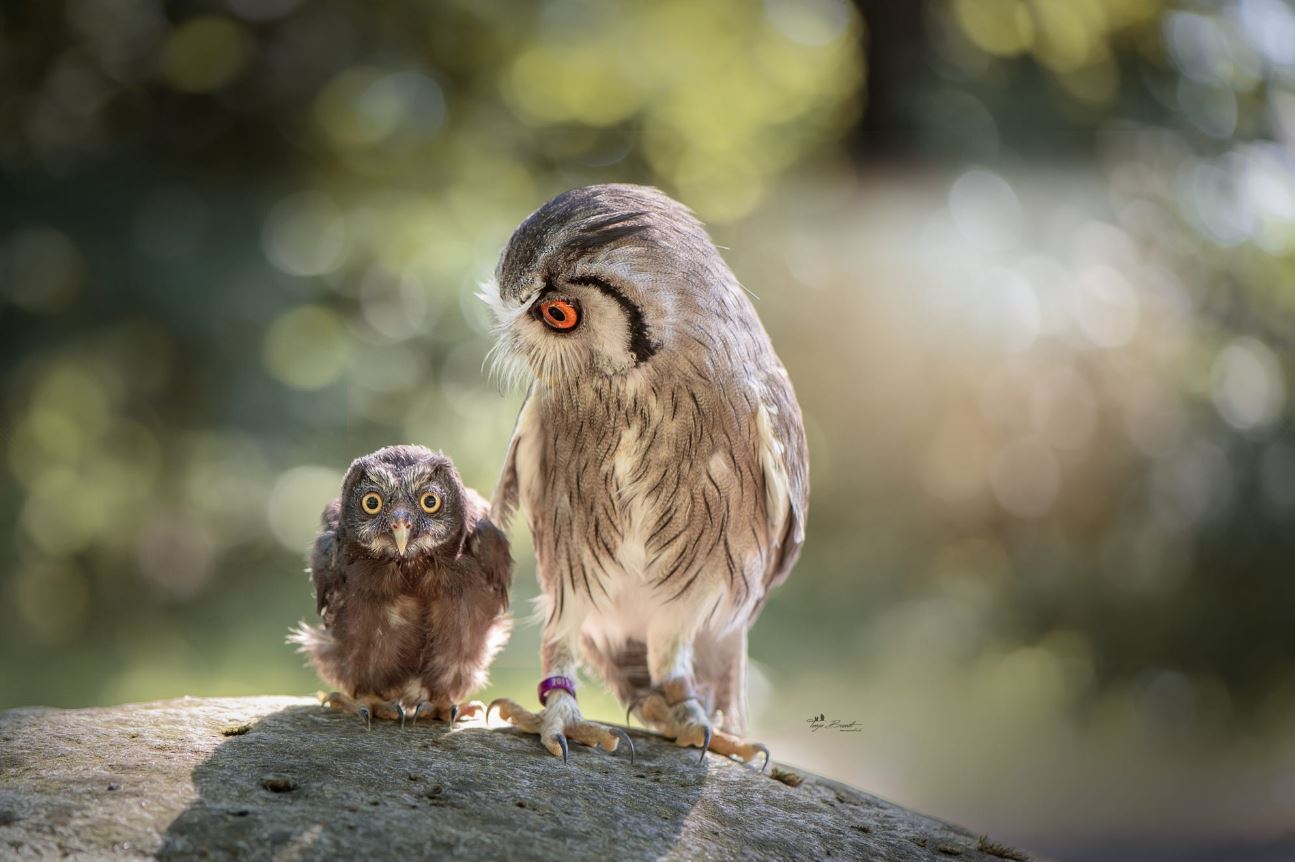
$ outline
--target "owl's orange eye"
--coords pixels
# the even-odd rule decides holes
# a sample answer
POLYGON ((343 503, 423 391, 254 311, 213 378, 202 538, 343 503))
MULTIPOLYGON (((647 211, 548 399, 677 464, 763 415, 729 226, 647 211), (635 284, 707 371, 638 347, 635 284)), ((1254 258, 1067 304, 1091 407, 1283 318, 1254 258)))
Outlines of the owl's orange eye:
POLYGON ((550 299, 539 302, 538 306, 540 319, 553 330, 561 332, 568 332, 574 329, 580 321, 580 310, 573 301, 564 299, 550 299))
POLYGON ((382 498, 377 492, 371 492, 364 495, 361 500, 361 508, 366 514, 375 515, 382 509, 382 498))
POLYGON ((420 499, 420 505, 423 511, 428 514, 435 514, 442 508, 442 499, 439 495, 429 492, 422 495, 420 499))

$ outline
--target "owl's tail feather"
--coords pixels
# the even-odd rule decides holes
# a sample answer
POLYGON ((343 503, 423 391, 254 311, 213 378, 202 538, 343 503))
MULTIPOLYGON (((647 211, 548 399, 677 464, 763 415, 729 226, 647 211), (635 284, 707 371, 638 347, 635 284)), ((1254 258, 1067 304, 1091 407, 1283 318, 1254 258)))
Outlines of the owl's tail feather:
POLYGON ((340 684, 338 644, 330 631, 323 626, 311 626, 302 621, 289 634, 285 642, 298 645, 298 649, 308 657, 320 677, 335 687, 340 684))

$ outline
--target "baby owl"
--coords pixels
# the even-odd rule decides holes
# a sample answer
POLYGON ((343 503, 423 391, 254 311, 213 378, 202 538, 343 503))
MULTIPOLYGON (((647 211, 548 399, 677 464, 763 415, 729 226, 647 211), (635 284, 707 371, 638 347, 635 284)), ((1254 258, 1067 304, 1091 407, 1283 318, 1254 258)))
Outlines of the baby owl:
POLYGON ((494 512, 504 528, 518 502, 525 505, 536 552, 543 607, 541 711, 533 714, 509 699, 497 701, 502 717, 538 736, 549 751, 567 758, 567 738, 614 751, 617 740, 604 727, 583 720, 576 702, 574 677, 581 666, 593 666, 623 703, 645 723, 684 745, 751 760, 766 747, 744 741, 747 634, 771 591, 789 575, 803 544, 808 494, 808 457, 801 415, 790 381, 745 293, 696 218, 685 207, 652 187, 604 185, 571 190, 544 204, 515 230, 484 293, 500 321, 496 356, 507 372, 531 379, 494 497, 494 512))
POLYGON ((478 493, 464 486, 451 460, 421 446, 388 446, 354 461, 344 478, 340 496, 324 509, 321 530, 309 558, 321 626, 301 625, 290 638, 308 655, 321 677, 337 689, 324 700, 328 706, 357 714, 368 723, 372 717, 395 719, 430 717, 449 721, 481 711, 480 703, 462 704, 463 699, 485 684, 488 666, 507 640, 511 626, 507 596, 513 568, 506 537, 490 522, 488 505, 478 493))

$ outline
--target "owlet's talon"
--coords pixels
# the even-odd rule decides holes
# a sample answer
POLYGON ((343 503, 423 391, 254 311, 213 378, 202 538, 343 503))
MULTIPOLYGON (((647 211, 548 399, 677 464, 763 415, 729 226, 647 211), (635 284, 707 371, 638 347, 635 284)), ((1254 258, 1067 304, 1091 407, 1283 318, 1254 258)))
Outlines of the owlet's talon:
POLYGON ((365 727, 372 727, 372 718, 370 718, 368 705, 340 691, 329 691, 319 703, 338 712, 347 712, 355 716, 359 716, 365 727))
POLYGON ((489 725, 492 713, 497 709, 499 717, 509 724, 529 733, 539 733, 539 716, 526 710, 514 701, 508 698, 497 698, 491 702, 487 708, 487 725, 489 725))
POLYGON ((483 715, 485 711, 485 705, 480 701, 470 701, 458 706, 458 720, 465 720, 473 719, 483 715))
POLYGON ((368 708, 372 718, 390 721, 400 721, 403 714, 403 706, 396 700, 384 700, 376 696, 361 696, 358 700, 368 708))

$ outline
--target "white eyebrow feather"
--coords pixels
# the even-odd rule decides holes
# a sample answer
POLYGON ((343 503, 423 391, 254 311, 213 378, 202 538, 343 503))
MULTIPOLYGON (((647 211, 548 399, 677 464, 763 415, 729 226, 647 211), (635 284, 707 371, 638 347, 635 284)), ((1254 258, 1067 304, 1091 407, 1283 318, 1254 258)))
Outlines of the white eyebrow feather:
POLYGON ((520 304, 513 306, 506 302, 500 294, 497 281, 494 277, 480 283, 476 296, 491 309, 496 321, 493 328, 497 339, 483 359, 482 368, 501 391, 523 388, 531 376, 530 368, 512 343, 512 327, 516 321, 530 312, 531 307, 540 296, 541 290, 537 288, 520 304))

